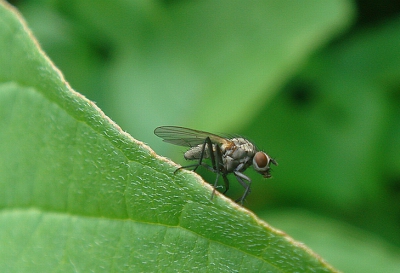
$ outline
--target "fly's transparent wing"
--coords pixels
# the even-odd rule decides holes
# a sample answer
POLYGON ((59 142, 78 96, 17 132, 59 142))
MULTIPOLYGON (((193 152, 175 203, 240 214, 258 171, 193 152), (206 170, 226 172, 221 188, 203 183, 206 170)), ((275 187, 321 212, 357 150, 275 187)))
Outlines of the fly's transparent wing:
POLYGON ((209 137, 213 143, 222 144, 229 144, 232 142, 224 138, 217 135, 202 131, 195 130, 187 128, 175 126, 162 126, 158 127, 154 130, 154 134, 163 139, 163 141, 176 145, 180 146, 184 146, 193 147, 200 144, 203 144, 206 138, 209 137))

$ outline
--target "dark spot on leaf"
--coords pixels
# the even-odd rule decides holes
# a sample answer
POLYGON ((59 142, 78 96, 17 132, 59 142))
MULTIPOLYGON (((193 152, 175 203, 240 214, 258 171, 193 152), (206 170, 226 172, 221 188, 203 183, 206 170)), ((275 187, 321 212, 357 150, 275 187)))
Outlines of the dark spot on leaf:
POLYGON ((8 0, 6 1, 14 6, 20 5, 22 3, 27 1, 19 0, 8 0))
POLYGON ((292 104, 296 106, 302 107, 309 106, 315 102, 316 96, 316 88, 312 82, 301 79, 294 79, 288 83, 284 89, 288 96, 288 97, 292 104))
POLYGON ((395 196, 400 196, 400 175, 397 175, 399 176, 389 178, 387 179, 388 183, 387 184, 387 190, 390 195, 395 196))
POLYGON ((175 4, 179 4, 184 3, 189 1, 177 0, 161 0, 160 3, 167 7, 167 6, 171 6, 175 4))
POLYGON ((390 101, 392 101, 395 105, 399 106, 400 104, 400 82, 397 84, 396 84, 390 88, 389 97, 390 101))
POLYGON ((357 0, 356 2, 358 13, 358 20, 357 24, 360 25, 371 24, 378 21, 384 20, 388 20, 388 17, 398 17, 400 13, 400 1, 394 0, 383 0, 379 1, 371 0, 357 0))
POLYGON ((104 41, 98 40, 100 41, 90 42, 90 45, 96 55, 98 59, 104 62, 108 62, 109 61, 112 50, 111 46, 104 41))

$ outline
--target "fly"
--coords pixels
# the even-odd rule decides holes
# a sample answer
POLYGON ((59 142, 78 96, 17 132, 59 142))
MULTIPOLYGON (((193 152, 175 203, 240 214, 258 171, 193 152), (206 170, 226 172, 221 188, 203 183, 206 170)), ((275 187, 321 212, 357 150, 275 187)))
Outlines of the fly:
POLYGON ((174 173, 183 168, 192 168, 195 172, 200 165, 210 171, 216 173, 216 179, 213 186, 214 189, 211 196, 212 200, 220 176, 222 176, 225 186, 224 195, 229 189, 229 181, 226 175, 233 173, 238 181, 244 188, 245 190, 241 198, 235 201, 242 203, 250 192, 251 179, 242 173, 251 166, 265 178, 270 178, 271 164, 278 165, 276 161, 264 152, 257 149, 255 145, 248 140, 240 137, 226 138, 210 133, 177 126, 162 126, 155 129, 154 133, 164 141, 176 145, 190 147, 185 153, 183 157, 187 160, 199 160, 195 164, 179 167, 174 173), (211 166, 202 161, 207 158, 211 160, 211 166))

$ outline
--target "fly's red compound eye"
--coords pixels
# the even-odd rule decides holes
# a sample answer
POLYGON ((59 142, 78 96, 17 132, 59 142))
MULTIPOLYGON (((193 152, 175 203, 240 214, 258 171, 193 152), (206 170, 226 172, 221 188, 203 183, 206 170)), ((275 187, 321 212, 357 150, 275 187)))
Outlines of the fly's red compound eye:
POLYGON ((269 158, 264 152, 257 152, 254 157, 253 159, 253 163, 256 168, 262 170, 267 168, 265 167, 268 167, 270 159, 269 158))

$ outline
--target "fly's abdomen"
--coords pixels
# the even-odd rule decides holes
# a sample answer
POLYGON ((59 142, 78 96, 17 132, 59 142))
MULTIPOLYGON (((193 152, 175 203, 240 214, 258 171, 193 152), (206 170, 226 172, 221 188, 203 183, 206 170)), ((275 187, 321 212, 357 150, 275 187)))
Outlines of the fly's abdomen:
MULTIPOLYGON (((187 151, 185 152, 184 157, 187 160, 193 160, 200 159, 203 148, 203 144, 199 145, 198 145, 191 148, 187 151)), ((207 143, 204 152, 203 158, 209 158, 208 146, 207 143)))

